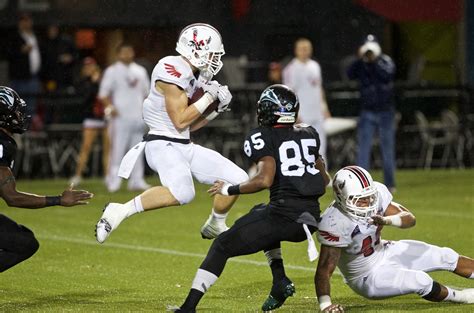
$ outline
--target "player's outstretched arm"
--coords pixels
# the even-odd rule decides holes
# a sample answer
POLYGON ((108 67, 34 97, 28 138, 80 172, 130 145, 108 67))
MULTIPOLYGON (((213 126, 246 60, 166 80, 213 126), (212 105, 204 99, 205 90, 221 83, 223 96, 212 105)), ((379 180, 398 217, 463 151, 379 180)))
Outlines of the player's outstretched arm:
POLYGON ((391 202, 387 208, 385 212, 384 216, 377 215, 372 217, 369 223, 377 225, 390 225, 395 227, 404 228, 410 228, 416 225, 416 219, 414 215, 406 208, 400 204, 395 202, 391 202))
POLYGON ((9 206, 23 208, 34 209, 57 205, 66 206, 71 206, 89 203, 86 201, 93 197, 93 194, 83 190, 73 190, 72 186, 66 190, 59 196, 44 196, 27 193, 16 190, 16 182, 12 172, 8 167, 0 167, 0 195, 9 206))
POLYGON ((233 185, 220 181, 216 181, 215 183, 208 191, 212 196, 218 194, 227 196, 231 195, 255 193, 264 189, 268 189, 273 184, 273 180, 275 176, 276 166, 275 159, 270 156, 263 156, 259 161, 257 165, 257 171, 256 175, 246 182, 237 185, 233 185))
POLYGON ((321 311, 324 312, 344 312, 343 307, 337 304, 332 304, 330 296, 330 279, 338 263, 341 253, 341 248, 327 246, 323 244, 321 248, 318 264, 314 279, 316 291, 321 311))

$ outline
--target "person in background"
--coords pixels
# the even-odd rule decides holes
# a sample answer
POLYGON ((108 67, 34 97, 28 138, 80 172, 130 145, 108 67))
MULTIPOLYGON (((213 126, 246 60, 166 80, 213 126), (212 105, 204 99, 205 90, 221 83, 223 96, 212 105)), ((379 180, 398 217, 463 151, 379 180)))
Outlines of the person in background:
MULTIPOLYGON (((121 161, 126 152, 136 144, 142 141, 143 135, 145 131, 145 126, 142 115, 143 100, 148 96, 150 85, 150 81, 146 69, 142 66, 134 62, 135 54, 133 46, 127 43, 122 43, 117 49, 117 54, 118 60, 107 68, 104 73, 99 89, 99 99, 104 102, 106 118, 110 119, 108 127, 111 141, 111 148, 109 166, 106 181, 107 188, 109 192, 115 192, 119 190, 121 185, 121 178, 117 175, 121 161)), ((152 187, 144 181, 144 159, 140 158, 136 164, 133 172, 128 182, 128 189, 136 191, 141 191, 152 187)))
POLYGON ((27 104, 27 114, 33 116, 36 111, 36 95, 41 89, 40 82, 38 76, 41 69, 41 56, 39 43, 33 29, 33 21, 31 17, 28 13, 23 13, 19 15, 17 31, 12 34, 6 49, 6 53, 9 66, 9 72, 10 86, 18 92, 22 94, 27 104))
POLYGON ((81 71, 82 78, 77 87, 77 93, 83 97, 83 112, 84 116, 82 134, 82 143, 79 156, 77 163, 75 174, 71 179, 71 183, 75 185, 80 184, 83 172, 86 166, 92 147, 97 136, 100 134, 102 135, 102 162, 105 175, 108 169, 109 151, 109 139, 106 122, 104 118, 104 105, 97 97, 101 75, 101 71, 95 60, 90 57, 86 57, 83 61, 83 65, 81 71))
POLYGON ((326 161, 326 149, 327 145, 326 134, 324 130, 324 120, 330 117, 330 113, 327 104, 324 91, 322 87, 322 77, 320 65, 315 60, 311 59, 313 52, 313 47, 311 41, 305 38, 299 38, 294 45, 294 52, 295 58, 283 69, 283 83, 293 89, 297 95, 301 105, 299 119, 302 122, 312 126, 316 129, 319 135, 321 143, 319 152, 326 161))
POLYGON ((269 85, 276 84, 281 84, 282 82, 282 67, 280 63, 276 62, 271 62, 268 67, 268 83, 269 85))
POLYGON ((359 114, 358 129, 358 148, 357 165, 369 171, 373 134, 378 131, 380 139, 380 147, 382 156, 384 177, 384 184, 388 187, 391 192, 395 192, 395 133, 394 126, 395 108, 393 96, 393 83, 395 71, 395 65, 389 56, 382 53, 381 47, 373 35, 368 35, 364 43, 358 50, 358 59, 351 64, 347 71, 349 79, 358 80, 360 84, 360 95, 361 109, 359 114))
POLYGON ((72 40, 66 36, 62 34, 58 25, 50 25, 47 30, 47 36, 46 40, 42 46, 42 56, 43 64, 41 74, 42 79, 46 86, 46 90, 51 91, 63 89, 73 85, 74 75, 74 69, 78 56, 78 52, 72 40))

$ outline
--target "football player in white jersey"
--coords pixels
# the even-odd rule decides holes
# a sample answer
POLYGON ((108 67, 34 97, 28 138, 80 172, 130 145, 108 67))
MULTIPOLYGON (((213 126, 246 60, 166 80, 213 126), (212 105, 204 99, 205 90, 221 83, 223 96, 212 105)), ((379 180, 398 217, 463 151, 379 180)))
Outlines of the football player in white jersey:
MULTIPOLYGON (((217 152, 192 143, 190 139, 190 131, 198 129, 227 109, 232 97, 227 87, 209 79, 219 71, 223 64, 221 60, 224 50, 221 35, 215 28, 207 24, 198 23, 185 27, 179 35, 176 49, 180 56, 168 56, 161 59, 155 67, 151 76, 151 85, 150 92, 143 105, 143 117, 150 130, 144 141, 129 151, 123 160, 121 170, 128 173, 122 174, 125 178, 132 169, 138 156, 144 149, 148 165, 159 174, 162 185, 153 187, 124 204, 112 203, 106 205, 102 216, 96 226, 96 238, 100 243, 104 242, 111 232, 126 218, 139 212, 189 203, 195 196, 193 177, 202 183, 213 184, 217 179, 233 184, 240 184, 248 179, 246 172, 217 152), (202 97, 191 105, 188 101, 199 86, 204 90, 202 97), (206 109, 218 99, 220 105, 208 115, 206 109)), ((211 215, 201 229, 201 237, 211 239, 228 229, 225 223, 226 215, 237 198, 237 196, 215 196, 211 215)))
POLYGON ((454 290, 433 280, 426 272, 446 270, 470 279, 474 278, 474 260, 460 255, 452 249, 428 244, 424 242, 411 240, 387 241, 381 239, 381 231, 384 225, 402 228, 409 228, 415 226, 415 216, 403 206, 392 201, 392 196, 385 185, 373 181, 369 173, 359 166, 348 166, 338 171, 334 177, 333 186, 335 200, 324 213, 319 224, 318 238, 321 243, 321 251, 315 278, 316 290, 321 312, 344 312, 340 305, 331 303, 330 294, 330 278, 337 265, 350 288, 361 296, 371 299, 379 299, 415 293, 430 301, 448 301, 462 303, 474 303, 474 289, 454 290))

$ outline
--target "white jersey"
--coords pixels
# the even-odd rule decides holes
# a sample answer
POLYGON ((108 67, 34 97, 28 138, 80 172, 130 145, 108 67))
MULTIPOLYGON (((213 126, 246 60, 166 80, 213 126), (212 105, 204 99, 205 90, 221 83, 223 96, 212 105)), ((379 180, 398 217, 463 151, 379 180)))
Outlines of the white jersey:
POLYGON ((143 115, 145 122, 150 129, 150 134, 162 135, 167 137, 189 139, 190 137, 189 127, 181 130, 176 129, 169 116, 166 109, 166 105, 164 95, 158 92, 155 87, 157 80, 176 85, 185 91, 189 99, 191 97, 197 84, 191 66, 180 56, 168 56, 161 59, 157 64, 152 72, 149 93, 143 104, 143 115))
POLYGON ((122 119, 142 121, 142 109, 143 99, 147 96, 149 83, 148 73, 144 67, 134 62, 127 64, 118 61, 110 66, 106 69, 100 84, 99 93, 100 98, 110 97, 112 103, 118 112, 118 118, 122 119))
MULTIPOLYGON (((380 234, 383 226, 370 225, 364 221, 352 218, 339 209, 333 202, 326 210, 322 216, 318 228, 318 238, 321 244, 329 246, 342 248, 342 251, 338 266, 345 278, 349 280, 360 277, 368 272, 375 266, 377 262, 383 259, 384 251, 380 234)), ((373 182, 378 192, 378 203, 377 214, 383 216, 386 210, 393 198, 386 186, 377 182, 373 182)))
POLYGON ((295 58, 283 69, 283 83, 293 89, 298 97, 300 104, 299 116, 303 122, 312 125, 319 122, 322 122, 324 118, 322 106, 322 78, 320 65, 315 61, 311 59, 304 63, 295 58))

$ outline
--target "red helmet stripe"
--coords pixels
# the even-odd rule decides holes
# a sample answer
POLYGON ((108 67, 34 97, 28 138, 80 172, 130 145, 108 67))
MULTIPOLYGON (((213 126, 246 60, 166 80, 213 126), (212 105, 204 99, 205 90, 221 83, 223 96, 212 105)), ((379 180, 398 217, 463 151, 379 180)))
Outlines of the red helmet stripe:
POLYGON ((354 174, 355 174, 358 179, 360 182, 363 188, 369 187, 369 181, 365 174, 356 167, 352 166, 349 166, 344 168, 350 171, 354 174))

